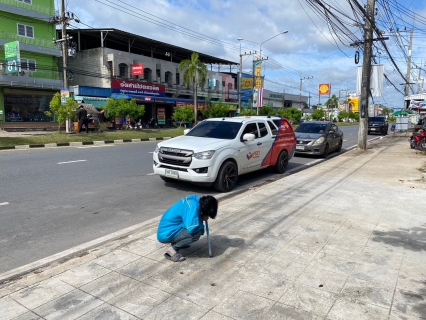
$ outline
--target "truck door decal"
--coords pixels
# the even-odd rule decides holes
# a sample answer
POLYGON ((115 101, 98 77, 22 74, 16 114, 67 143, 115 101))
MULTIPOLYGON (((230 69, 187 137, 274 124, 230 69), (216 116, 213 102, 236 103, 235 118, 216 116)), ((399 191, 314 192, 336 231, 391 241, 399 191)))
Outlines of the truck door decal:
POLYGON ((296 146, 294 133, 289 123, 285 119, 281 119, 279 123, 279 130, 270 149, 265 157, 262 162, 261 166, 269 166, 274 165, 280 152, 283 150, 290 150, 289 155, 289 159, 293 158, 295 151, 295 146, 296 146))

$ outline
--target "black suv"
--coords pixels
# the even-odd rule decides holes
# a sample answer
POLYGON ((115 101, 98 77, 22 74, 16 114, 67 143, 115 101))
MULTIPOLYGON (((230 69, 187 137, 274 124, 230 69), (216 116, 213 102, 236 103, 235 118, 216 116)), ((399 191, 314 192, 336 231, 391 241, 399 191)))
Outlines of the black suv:
POLYGON ((368 134, 375 133, 379 133, 385 136, 388 132, 388 123, 387 119, 383 116, 379 116, 375 117, 369 117, 368 124, 368 134))

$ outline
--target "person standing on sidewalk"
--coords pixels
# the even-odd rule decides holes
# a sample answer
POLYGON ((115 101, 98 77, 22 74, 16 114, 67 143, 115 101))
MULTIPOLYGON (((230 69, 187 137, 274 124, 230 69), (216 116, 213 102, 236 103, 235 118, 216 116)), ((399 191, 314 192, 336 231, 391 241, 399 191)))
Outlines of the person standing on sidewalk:
POLYGON ((200 197, 196 195, 190 195, 177 202, 164 213, 158 225, 157 236, 158 241, 162 243, 169 243, 172 245, 164 255, 166 259, 176 262, 181 262, 186 260, 178 251, 183 248, 188 248, 190 243, 197 241, 204 232, 204 225, 203 221, 206 221, 210 218, 214 219, 217 215, 218 203, 217 199, 212 196, 204 196, 200 197))
POLYGON ((81 133, 82 128, 83 124, 85 125, 86 133, 88 133, 88 123, 87 110, 85 110, 83 105, 80 105, 77 115, 78 117, 78 133, 81 133))

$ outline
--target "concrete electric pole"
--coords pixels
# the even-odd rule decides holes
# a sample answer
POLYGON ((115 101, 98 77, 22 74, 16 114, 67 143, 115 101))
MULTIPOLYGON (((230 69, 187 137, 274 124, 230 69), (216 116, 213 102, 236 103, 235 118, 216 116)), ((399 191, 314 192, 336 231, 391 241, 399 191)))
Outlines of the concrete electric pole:
MULTIPOLYGON (((54 43, 61 43, 62 55, 63 64, 62 68, 63 78, 63 88, 68 90, 68 76, 67 72, 68 50, 68 42, 73 38, 66 35, 66 29, 69 23, 69 21, 74 20, 78 23, 80 23, 80 21, 74 17, 74 14, 69 12, 65 12, 65 0, 61 0, 61 15, 53 17, 51 23, 56 25, 61 24, 61 33, 62 39, 53 40, 54 43)), ((68 118, 66 121, 66 132, 69 133, 71 132, 70 127, 70 121, 68 118)))
POLYGON ((409 96, 410 82, 411 65, 412 53, 413 37, 414 29, 411 29, 410 34, 410 40, 408 53, 407 66, 406 82, 405 87, 405 96, 407 97, 409 96))
POLYGON ((375 0, 368 0, 367 3, 365 24, 364 28, 365 32, 364 37, 364 54, 363 58, 362 81, 361 90, 360 113, 359 129, 358 138, 358 149, 363 150, 367 150, 367 142, 368 120, 368 107, 370 92, 370 83, 371 71, 372 67, 371 64, 372 52, 373 32, 373 28, 375 13, 375 0))
POLYGON ((299 94, 299 106, 302 110, 303 109, 301 99, 302 88, 303 80, 306 80, 313 79, 312 75, 311 77, 304 77, 300 79, 299 94))

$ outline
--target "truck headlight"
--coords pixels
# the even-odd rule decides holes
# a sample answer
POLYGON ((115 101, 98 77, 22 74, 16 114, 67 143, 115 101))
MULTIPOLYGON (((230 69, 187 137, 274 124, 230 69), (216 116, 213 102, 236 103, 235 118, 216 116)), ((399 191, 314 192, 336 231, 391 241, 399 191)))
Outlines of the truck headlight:
POLYGON ((323 143, 324 141, 324 137, 321 137, 317 139, 313 144, 314 145, 319 145, 323 143))
POLYGON ((211 159, 213 156, 215 152, 214 150, 208 150, 210 151, 205 151, 193 154, 193 157, 199 160, 204 160, 211 159))
POLYGON ((157 145, 154 152, 157 153, 159 153, 160 149, 158 145, 157 145))

